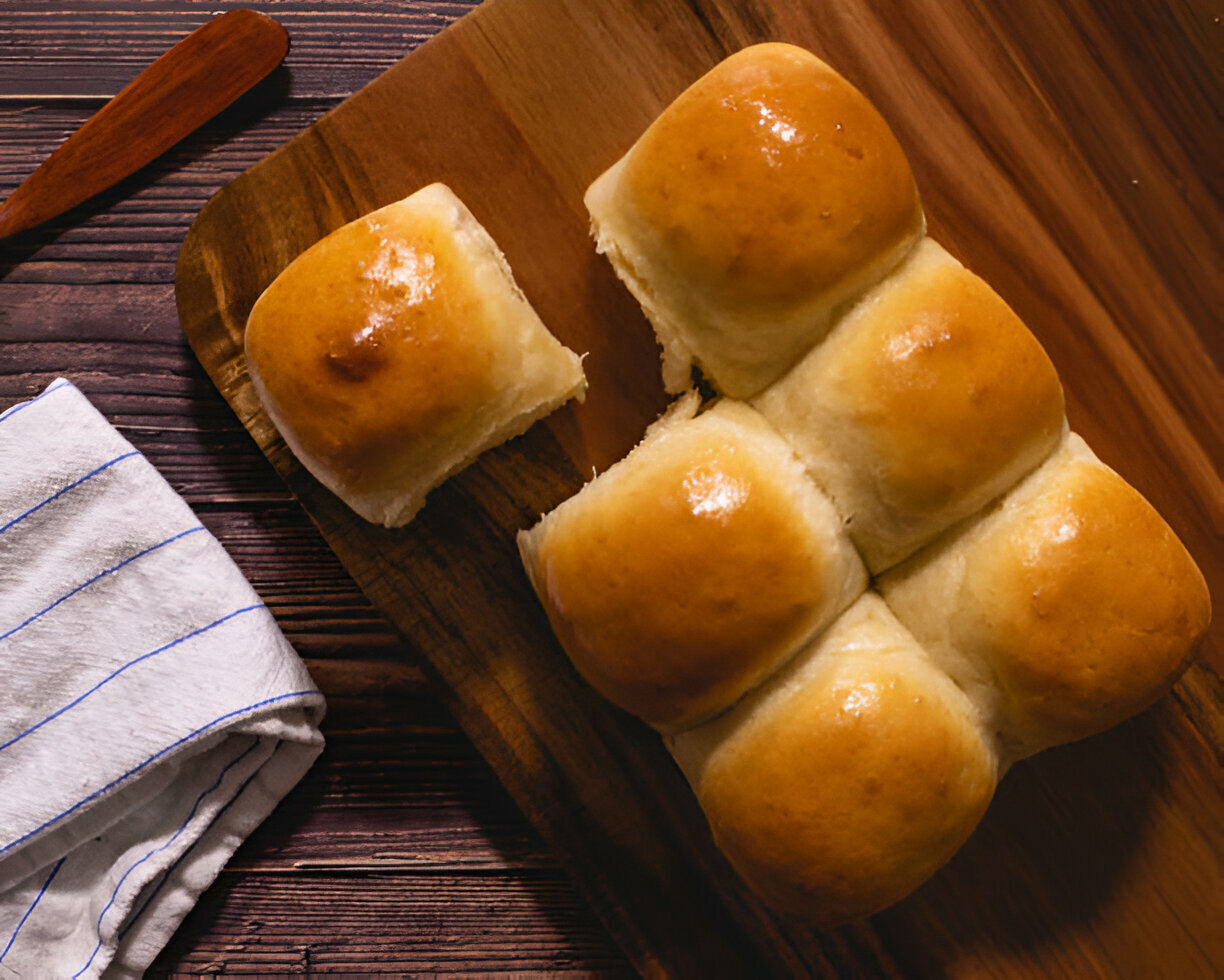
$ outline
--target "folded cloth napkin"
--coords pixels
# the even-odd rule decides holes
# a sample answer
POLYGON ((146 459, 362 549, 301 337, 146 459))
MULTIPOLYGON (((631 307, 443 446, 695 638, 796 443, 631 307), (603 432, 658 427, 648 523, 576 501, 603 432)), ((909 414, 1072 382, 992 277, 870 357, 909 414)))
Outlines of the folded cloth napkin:
POLYGON ((323 698, 263 604, 224 550, 145 458, 117 433, 72 384, 60 378, 35 398, 0 414, 0 977, 139 976, 237 847, 297 782, 320 752, 323 698))

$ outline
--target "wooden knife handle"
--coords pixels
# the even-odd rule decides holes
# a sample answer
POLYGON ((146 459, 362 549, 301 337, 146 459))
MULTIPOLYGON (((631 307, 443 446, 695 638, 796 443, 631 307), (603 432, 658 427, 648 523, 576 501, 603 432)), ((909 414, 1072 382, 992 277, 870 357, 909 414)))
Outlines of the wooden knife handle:
POLYGON ((31 228, 73 207, 139 169, 225 108, 278 65, 288 50, 288 37, 283 27, 269 17, 253 10, 235 9, 213 18, 157 59, 61 145, 0 205, 0 239, 31 228))

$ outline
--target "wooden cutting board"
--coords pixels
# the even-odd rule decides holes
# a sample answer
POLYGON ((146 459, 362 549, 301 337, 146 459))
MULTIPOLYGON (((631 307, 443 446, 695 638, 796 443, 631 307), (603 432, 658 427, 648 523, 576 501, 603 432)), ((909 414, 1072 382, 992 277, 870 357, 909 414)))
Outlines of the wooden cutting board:
POLYGON ((1064 378, 1072 426, 1157 505, 1188 544, 1221 597, 1224 506, 1217 469, 1224 437, 1220 381, 1219 202, 1213 188, 1208 19, 1204 11, 1129 12, 1104 21, 1087 5, 1001 4, 993 11, 946 0, 919 0, 887 10, 859 0, 802 4, 780 0, 489 0, 216 195, 191 228, 180 255, 176 289, 182 325, 201 362, 362 588, 428 662, 461 723, 642 972, 681 975, 1210 975, 1224 966, 1220 929, 1222 726, 1219 630, 1209 636, 1201 662, 1156 709, 1106 735, 1045 753, 1009 773, 983 825, 953 862, 911 898, 867 923, 822 933, 772 918, 744 893, 711 844, 698 808, 656 736, 588 691, 560 652, 519 565, 513 536, 630 448, 664 404, 654 341, 637 307, 589 243, 581 192, 682 88, 730 51, 757 40, 790 40, 816 51, 865 91, 892 124, 913 162, 934 236, 1001 292, 1045 344, 1064 378), (245 316, 259 293, 292 258, 331 229, 437 179, 451 184, 504 249, 524 290, 554 332, 586 358, 591 385, 585 405, 565 409, 438 489, 414 524, 395 532, 364 524, 299 467, 260 410, 241 357, 245 316))

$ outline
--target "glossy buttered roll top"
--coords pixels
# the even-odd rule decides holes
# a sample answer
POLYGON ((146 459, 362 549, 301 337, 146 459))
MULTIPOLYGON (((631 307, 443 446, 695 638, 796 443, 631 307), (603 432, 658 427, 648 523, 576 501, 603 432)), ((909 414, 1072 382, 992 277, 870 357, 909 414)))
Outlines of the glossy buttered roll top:
POLYGON ((866 588, 866 572, 829 502, 806 477, 790 449, 757 413, 742 403, 724 403, 694 418, 695 401, 687 398, 650 431, 640 446, 519 537, 525 565, 557 635, 577 670, 607 699, 665 731, 683 728, 726 708, 776 668, 866 588))
POLYGON ((663 346, 664 380, 669 390, 680 391, 689 383, 689 364, 695 362, 718 391, 739 397, 749 396, 776 378, 827 330, 833 309, 884 276, 922 236, 924 221, 914 180, 904 153, 884 120, 861 93, 815 56, 789 44, 771 43, 749 47, 727 58, 680 95, 652 124, 630 150, 588 189, 586 200, 598 246, 642 304, 663 346))
POLYGON ((969 838, 992 798, 999 770, 993 739, 983 731, 979 709, 931 660, 874 593, 867 593, 792 662, 723 716, 671 739, 672 750, 691 783, 718 845, 741 876, 772 908, 829 924, 868 915, 903 897, 932 875, 969 838))
POLYGON ((406 523, 423 504, 426 492, 491 446, 503 441, 586 388, 580 360, 551 335, 520 291, 497 245, 453 192, 439 183, 339 228, 297 257, 269 286, 249 313, 245 344, 248 368, 265 409, 292 451, 315 476, 368 520, 393 525, 406 523))
POLYGON ((1046 463, 979 518, 884 575, 878 584, 889 605, 947 672, 989 710, 1009 755, 1018 758, 1058 744, 1101 732, 1149 706, 1179 677, 1211 617, 1211 603, 1203 575, 1179 539, 1140 493, 1102 463, 1074 433, 1046 463))
POLYGON ((928 238, 884 281, 841 317, 831 334, 782 379, 753 402, 792 444, 820 485, 830 493, 873 573, 889 567, 959 520, 973 514, 1048 457, 1065 429, 1063 393, 1054 367, 1040 343, 994 290, 928 238))

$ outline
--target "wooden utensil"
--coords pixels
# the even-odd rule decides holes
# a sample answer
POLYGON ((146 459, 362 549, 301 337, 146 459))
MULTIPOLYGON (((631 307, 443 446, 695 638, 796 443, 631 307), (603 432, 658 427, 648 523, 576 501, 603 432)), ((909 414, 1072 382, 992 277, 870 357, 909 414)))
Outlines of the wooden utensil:
POLYGON ((194 31, 149 66, 52 153, 0 206, 0 239, 31 228, 84 201, 141 168, 233 102, 280 63, 288 49, 288 37, 283 27, 267 16, 252 10, 238 9, 224 13, 194 31))

